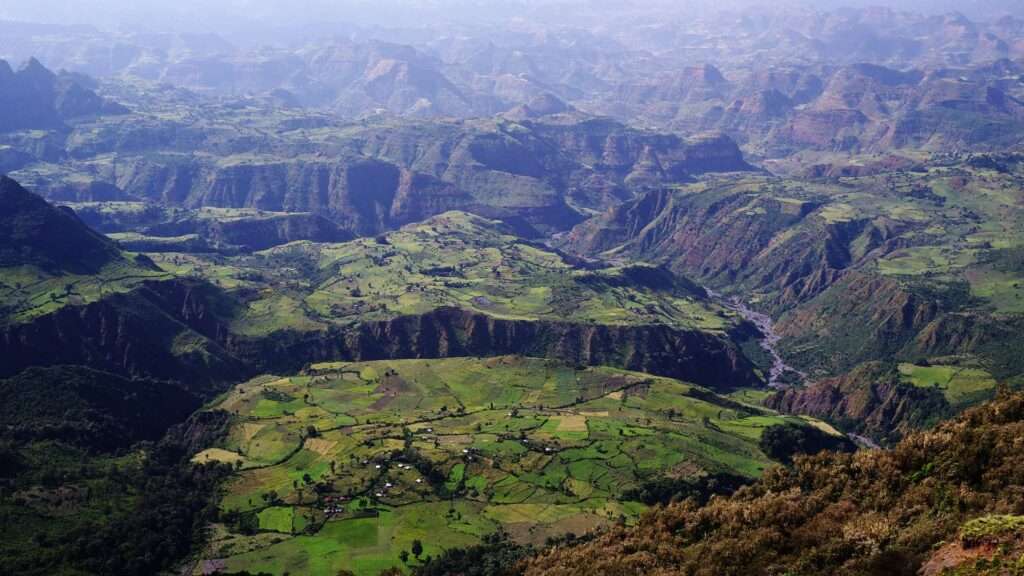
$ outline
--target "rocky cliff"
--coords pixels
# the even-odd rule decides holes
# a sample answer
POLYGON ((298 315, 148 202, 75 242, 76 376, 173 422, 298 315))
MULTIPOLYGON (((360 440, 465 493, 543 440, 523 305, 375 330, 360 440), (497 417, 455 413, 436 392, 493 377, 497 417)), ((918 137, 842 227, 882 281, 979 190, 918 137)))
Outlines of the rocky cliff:
POLYGON ((185 383, 193 392, 208 393, 222 384, 244 378, 251 369, 245 367, 216 341, 226 337, 219 314, 229 313, 213 287, 201 283, 169 281, 148 283, 130 293, 116 294, 83 306, 68 306, 25 323, 7 324, 0 327, 0 376, 9 376, 33 366, 79 365, 126 376, 172 380, 185 383))
POLYGON ((373 235, 453 209, 522 222, 523 228, 543 232, 563 231, 580 222, 589 210, 602 210, 653 189, 688 181, 703 173, 751 170, 735 142, 722 135, 710 134, 684 139, 677 136, 633 129, 615 121, 569 111, 554 115, 515 121, 502 117, 462 121, 421 121, 341 123, 316 145, 276 126, 227 134, 217 125, 189 124, 137 114, 128 120, 81 126, 67 141, 65 153, 76 160, 62 164, 62 171, 37 178, 33 185, 45 197, 62 201, 137 200, 188 208, 217 207, 320 214, 356 235, 373 235))
POLYGON ((684 331, 662 326, 618 326, 586 325, 546 321, 506 320, 455 308, 441 308, 426 314, 365 323, 352 328, 309 332, 284 331, 265 338, 254 339, 228 336, 224 346, 246 362, 257 364, 265 371, 296 371, 307 364, 333 360, 355 361, 400 358, 436 358, 466 356, 492 356, 512 354, 556 359, 583 366, 607 365, 681 379, 719 390, 763 384, 751 363, 726 336, 696 330, 684 331))
POLYGON ((194 215, 141 228, 145 234, 160 237, 170 237, 196 235, 215 248, 229 250, 256 251, 296 241, 305 241, 335 243, 351 240, 354 236, 323 216, 310 214, 296 213, 292 214, 245 215, 236 217, 221 218, 194 215))
POLYGON ((839 377, 825 379, 803 388, 794 388, 775 393, 764 402, 766 406, 787 413, 813 416, 835 423, 844 430, 869 437, 879 442, 890 443, 915 430, 923 429, 952 414, 952 410, 940 391, 900 383, 899 374, 894 365, 874 362, 861 365, 839 377))
POLYGON ((767 294, 760 306, 774 310, 784 310, 811 299, 840 279, 847 270, 866 260, 888 252, 900 245, 897 235, 899 225, 883 217, 832 221, 822 215, 823 201, 813 198, 801 199, 772 194, 770 182, 758 182, 760 189, 727 183, 707 191, 680 193, 668 190, 653 192, 617 207, 575 228, 563 241, 563 246, 574 253, 586 255, 606 254, 613 257, 653 258, 668 265, 676 272, 731 292, 754 291, 767 294))

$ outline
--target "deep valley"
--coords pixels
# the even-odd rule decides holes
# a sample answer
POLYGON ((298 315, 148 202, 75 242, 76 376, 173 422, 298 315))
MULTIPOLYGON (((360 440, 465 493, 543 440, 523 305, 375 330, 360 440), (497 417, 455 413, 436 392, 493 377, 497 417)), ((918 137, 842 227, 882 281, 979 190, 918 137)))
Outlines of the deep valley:
POLYGON ((312 3, 299 9, 273 0, 217 5, 97 2, 90 8, 18 1, 0 9, 0 573, 26 575, 336 576, 817 575, 1003 576, 1024 571, 1024 165, 1024 15, 1016 3, 993 0, 947 11, 940 0, 887 1, 883 7, 743 1, 685 3, 521 0, 505 8, 455 0, 312 3))

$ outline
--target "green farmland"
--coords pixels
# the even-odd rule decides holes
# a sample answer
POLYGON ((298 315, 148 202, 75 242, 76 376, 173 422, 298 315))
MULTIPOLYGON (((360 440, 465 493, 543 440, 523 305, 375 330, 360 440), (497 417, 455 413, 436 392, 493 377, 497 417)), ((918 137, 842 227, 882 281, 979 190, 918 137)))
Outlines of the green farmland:
POLYGON ((399 556, 417 540, 423 541, 422 559, 450 548, 470 545, 501 528, 519 542, 542 543, 546 538, 617 522, 633 523, 645 506, 621 500, 624 492, 659 474, 686 479, 720 471, 755 478, 771 463, 758 447, 761 432, 769 425, 802 420, 782 417, 678 381, 607 368, 576 369, 546 360, 515 357, 408 360, 314 365, 306 374, 290 377, 262 377, 238 386, 209 409, 229 412, 233 425, 221 445, 196 455, 196 461, 217 460, 236 463, 237 474, 225 487, 220 504, 224 520, 208 557, 224 561, 230 571, 333 575, 343 568, 370 575, 392 566, 404 566, 399 556))
POLYGON ((641 266, 589 269, 550 249, 520 239, 504 230, 499 223, 461 212, 450 212, 384 236, 336 244, 296 242, 248 256, 231 257, 173 253, 149 254, 160 267, 177 275, 202 277, 223 288, 246 293, 246 302, 232 329, 254 337, 285 329, 312 329, 428 312, 443 307, 454 307, 504 319, 568 321, 604 325, 666 325, 678 328, 724 331, 738 322, 733 313, 707 299, 700 289, 653 267, 641 266))

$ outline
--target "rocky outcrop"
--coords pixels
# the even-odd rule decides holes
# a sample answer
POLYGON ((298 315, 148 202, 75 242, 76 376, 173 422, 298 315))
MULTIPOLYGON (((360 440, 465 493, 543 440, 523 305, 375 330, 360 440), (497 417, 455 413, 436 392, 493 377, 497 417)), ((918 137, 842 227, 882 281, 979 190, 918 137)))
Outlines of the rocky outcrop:
POLYGON ((222 410, 201 410, 193 414, 186 420, 170 428, 165 436, 164 441, 174 445, 180 447, 185 454, 195 454, 211 446, 215 446, 229 431, 232 420, 232 415, 222 410))
POLYGON ((909 432, 925 428, 952 414, 952 410, 940 391, 903 384, 894 365, 874 362, 862 365, 842 376, 823 380, 804 388, 793 388, 775 393, 764 402, 766 406, 790 414, 805 415, 823 419, 834 423, 845 431, 867 436, 879 442, 890 443, 897 441, 909 432))

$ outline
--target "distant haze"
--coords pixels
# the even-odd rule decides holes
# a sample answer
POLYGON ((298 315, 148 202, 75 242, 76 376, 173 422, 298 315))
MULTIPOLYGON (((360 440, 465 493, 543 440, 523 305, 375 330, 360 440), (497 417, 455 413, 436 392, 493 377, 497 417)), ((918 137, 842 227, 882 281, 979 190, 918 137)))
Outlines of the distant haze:
POLYGON ((614 14, 624 11, 679 16, 723 9, 768 8, 805 5, 820 9, 833 9, 845 6, 883 6, 929 13, 959 11, 972 18, 992 18, 1005 14, 1024 16, 1024 3, 1019 0, 833 0, 764 2, 759 0, 372 0, 179 0, 172 2, 162 0, 4 0, 0 5, 0 19, 55 24, 87 25, 109 30, 165 32, 215 32, 230 36, 239 36, 277 29, 321 25, 328 22, 383 26, 436 26, 451 23, 467 24, 506 20, 521 16, 547 19, 560 24, 615 24, 614 14))

